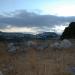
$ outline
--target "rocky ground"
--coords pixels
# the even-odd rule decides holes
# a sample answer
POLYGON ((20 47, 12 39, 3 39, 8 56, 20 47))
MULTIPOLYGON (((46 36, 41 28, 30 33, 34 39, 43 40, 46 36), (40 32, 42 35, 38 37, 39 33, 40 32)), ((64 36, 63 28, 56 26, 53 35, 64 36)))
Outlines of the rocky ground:
MULTIPOLYGON (((18 45, 17 44, 17 49, 16 53, 12 53, 8 52, 8 46, 6 42, 0 42, 0 75, 75 75, 75 50, 74 46, 73 48, 62 49, 52 48, 51 49, 50 44, 56 41, 52 40, 50 40, 46 41, 35 41, 44 45, 45 44, 49 45, 47 46, 49 47, 43 50, 41 50, 31 47, 24 46, 27 44, 22 43, 18 45)), ((75 44, 74 40, 72 40, 73 44, 75 44)))

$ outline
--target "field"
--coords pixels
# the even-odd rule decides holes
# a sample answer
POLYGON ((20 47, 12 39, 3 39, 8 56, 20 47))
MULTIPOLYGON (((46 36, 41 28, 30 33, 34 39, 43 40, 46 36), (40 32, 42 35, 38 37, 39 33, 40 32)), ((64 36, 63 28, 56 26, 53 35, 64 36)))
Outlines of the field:
MULTIPOLYGON (((74 48, 64 49, 55 49, 50 47, 50 44, 54 42, 53 40, 49 40, 45 41, 35 41, 42 44, 48 44, 49 46, 49 47, 43 50, 38 50, 34 48, 30 47, 24 48, 25 47, 23 42, 23 46, 20 46, 17 51, 16 54, 14 54, 7 52, 7 43, 3 42, 0 42, 0 70, 3 74, 4 75, 75 75, 75 50, 74 48), (20 50, 23 48, 22 47, 26 50, 24 51, 20 50), (72 71, 70 70, 74 70, 74 72, 72 71)), ((74 42, 73 43, 74 45, 74 42)))

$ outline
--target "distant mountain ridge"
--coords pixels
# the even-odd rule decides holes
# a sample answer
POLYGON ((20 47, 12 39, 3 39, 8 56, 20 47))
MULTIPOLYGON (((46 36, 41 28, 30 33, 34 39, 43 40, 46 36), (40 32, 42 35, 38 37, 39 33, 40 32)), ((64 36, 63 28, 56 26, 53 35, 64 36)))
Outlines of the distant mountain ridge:
POLYGON ((37 34, 36 37, 38 39, 53 39, 58 37, 59 35, 54 32, 44 32, 40 34, 37 34))
POLYGON ((38 34, 35 35, 31 34, 17 33, 12 33, 8 32, 10 33, 4 32, 0 32, 0 40, 14 41, 18 41, 31 40, 37 39, 38 40, 39 39, 44 40, 57 38, 58 36, 59 35, 54 32, 45 32, 38 34))

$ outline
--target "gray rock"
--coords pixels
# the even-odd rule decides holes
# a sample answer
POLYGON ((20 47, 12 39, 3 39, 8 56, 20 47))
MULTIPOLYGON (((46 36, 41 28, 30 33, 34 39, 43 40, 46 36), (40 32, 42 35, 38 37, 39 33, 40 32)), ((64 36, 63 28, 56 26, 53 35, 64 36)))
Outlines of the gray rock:
POLYGON ((60 48, 68 48, 72 47, 72 44, 69 40, 65 39, 61 41, 60 44, 60 48))
POLYGON ((49 47, 48 46, 48 45, 40 45, 35 48, 39 50, 43 50, 49 47))
POLYGON ((3 71, 0 71, 0 75, 5 75, 1 72, 3 71))
POLYGON ((15 47, 14 43, 9 43, 8 46, 8 52, 15 53, 16 51, 16 45, 15 47))
POLYGON ((28 41, 27 44, 28 47, 33 47, 37 45, 37 43, 33 41, 28 41))
POLYGON ((72 47, 72 44, 69 40, 65 39, 63 40, 58 42, 54 42, 56 43, 50 45, 50 47, 55 48, 61 49, 64 48, 68 48, 72 47))

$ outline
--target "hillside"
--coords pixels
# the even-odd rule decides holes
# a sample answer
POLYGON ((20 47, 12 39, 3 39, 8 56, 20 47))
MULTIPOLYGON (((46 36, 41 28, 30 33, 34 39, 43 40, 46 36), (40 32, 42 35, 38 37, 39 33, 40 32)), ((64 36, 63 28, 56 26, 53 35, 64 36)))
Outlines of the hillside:
POLYGON ((65 28, 65 29, 61 36, 61 39, 75 39, 75 22, 71 22, 67 28, 65 28))
MULTIPOLYGON (((73 75, 74 71, 72 74, 71 67, 72 69, 75 68, 75 48, 63 49, 51 48, 50 45, 55 42, 59 40, 45 40, 47 41, 40 40, 42 41, 38 40, 32 40, 35 42, 41 45, 41 44, 44 45, 45 45, 45 44, 49 46, 45 49, 41 50, 41 49, 39 50, 30 46, 31 47, 26 47, 25 43, 27 44, 27 42, 22 42, 20 43, 16 46, 17 48, 17 49, 16 53, 12 53, 8 52, 8 45, 7 47, 8 43, 6 42, 0 42, 0 71, 1 73, 2 71, 3 75, 73 75)), ((74 42, 75 40, 71 40, 71 41, 75 46, 75 42, 74 42)))
POLYGON ((33 34, 21 33, 15 33, 11 32, 13 33, 9 32, 0 32, 0 41, 9 41, 16 42, 14 41, 19 42, 29 40, 35 40, 35 39, 39 40, 39 39, 43 40, 54 39, 59 38, 59 35, 54 32, 45 32, 34 35, 33 34))

